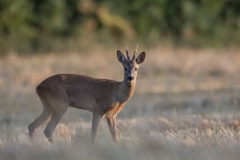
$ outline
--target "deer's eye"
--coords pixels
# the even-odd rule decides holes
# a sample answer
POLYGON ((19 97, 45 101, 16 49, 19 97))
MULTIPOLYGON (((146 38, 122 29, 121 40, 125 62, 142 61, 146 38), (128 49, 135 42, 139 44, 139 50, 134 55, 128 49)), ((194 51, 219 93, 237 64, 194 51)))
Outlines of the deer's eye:
POLYGON ((127 68, 125 66, 124 70, 127 71, 127 68))
POLYGON ((135 72, 136 71, 139 69, 135 68, 135 72))

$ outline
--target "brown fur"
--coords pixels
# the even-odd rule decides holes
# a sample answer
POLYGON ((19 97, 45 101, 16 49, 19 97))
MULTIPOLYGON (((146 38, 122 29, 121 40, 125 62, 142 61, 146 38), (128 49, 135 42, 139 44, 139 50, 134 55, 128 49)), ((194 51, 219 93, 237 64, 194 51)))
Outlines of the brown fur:
POLYGON ((125 69, 124 80, 121 82, 117 82, 112 80, 102 79, 98 79, 82 75, 68 74, 60 74, 49 77, 37 86, 36 91, 39 97, 42 102, 44 107, 43 112, 34 122, 29 125, 29 134, 31 138, 35 130, 41 125, 50 119, 50 120, 44 132, 49 141, 53 142, 52 134, 60 120, 67 110, 69 106, 81 109, 87 110, 93 113, 92 130, 92 142, 94 143, 97 135, 97 131, 101 120, 105 115, 109 128, 114 141, 117 142, 116 118, 117 114, 122 110, 126 103, 130 98, 133 95, 136 83, 137 69, 144 60, 145 56, 144 52, 136 59, 130 60, 126 60, 125 56, 124 56, 119 50, 117 54, 119 60, 122 64, 125 69), (129 76, 134 78, 131 81, 128 80, 129 76))

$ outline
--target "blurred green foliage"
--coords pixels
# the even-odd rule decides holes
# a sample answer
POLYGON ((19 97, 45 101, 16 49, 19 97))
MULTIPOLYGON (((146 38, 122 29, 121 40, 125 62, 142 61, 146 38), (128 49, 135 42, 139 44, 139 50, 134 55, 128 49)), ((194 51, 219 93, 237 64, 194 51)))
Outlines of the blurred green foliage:
POLYGON ((23 53, 42 51, 62 51, 88 44, 91 42, 115 44, 120 43, 124 40, 143 42, 147 45, 152 45, 163 41, 167 41, 177 45, 185 45, 193 47, 212 46, 228 46, 240 44, 240 0, 150 0, 123 0, 119 1, 115 0, 16 0, 0 0, 0 55, 12 51, 23 53))

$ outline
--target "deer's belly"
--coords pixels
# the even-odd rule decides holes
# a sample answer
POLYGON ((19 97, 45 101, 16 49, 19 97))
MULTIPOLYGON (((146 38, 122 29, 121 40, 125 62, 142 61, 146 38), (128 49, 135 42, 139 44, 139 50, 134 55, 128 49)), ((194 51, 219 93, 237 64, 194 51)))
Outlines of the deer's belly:
POLYGON ((87 110, 91 112, 93 112, 94 108, 95 103, 96 105, 96 100, 90 97, 84 97, 86 98, 72 99, 70 101, 70 106, 80 109, 87 110))

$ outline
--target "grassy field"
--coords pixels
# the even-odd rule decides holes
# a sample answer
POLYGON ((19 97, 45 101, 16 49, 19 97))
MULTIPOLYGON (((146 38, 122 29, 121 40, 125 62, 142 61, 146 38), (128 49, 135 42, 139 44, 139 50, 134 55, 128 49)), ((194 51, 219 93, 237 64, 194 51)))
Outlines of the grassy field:
POLYGON ((116 51, 105 51, 100 49, 94 52, 81 54, 75 53, 35 55, 22 57, 15 54, 0 58, 0 159, 14 160, 41 159, 105 159, 134 159, 193 160, 204 159, 208 160, 231 159, 240 159, 240 87, 239 83, 240 59, 239 50, 233 49, 213 50, 209 49, 203 50, 160 48, 149 50, 145 50, 147 54, 145 62, 141 66, 138 73, 137 87, 134 95, 123 110, 118 116, 117 127, 119 135, 119 144, 113 144, 105 118, 101 123, 96 145, 90 145, 91 122, 92 116, 89 112, 70 108, 61 121, 54 133, 55 141, 53 146, 48 143, 43 133, 44 126, 37 131, 33 141, 29 140, 27 126, 42 112, 42 105, 35 92, 36 86, 44 79, 54 74, 63 73, 71 73, 82 74, 100 78, 106 78, 121 81, 123 76, 123 69, 116 57, 116 51))

